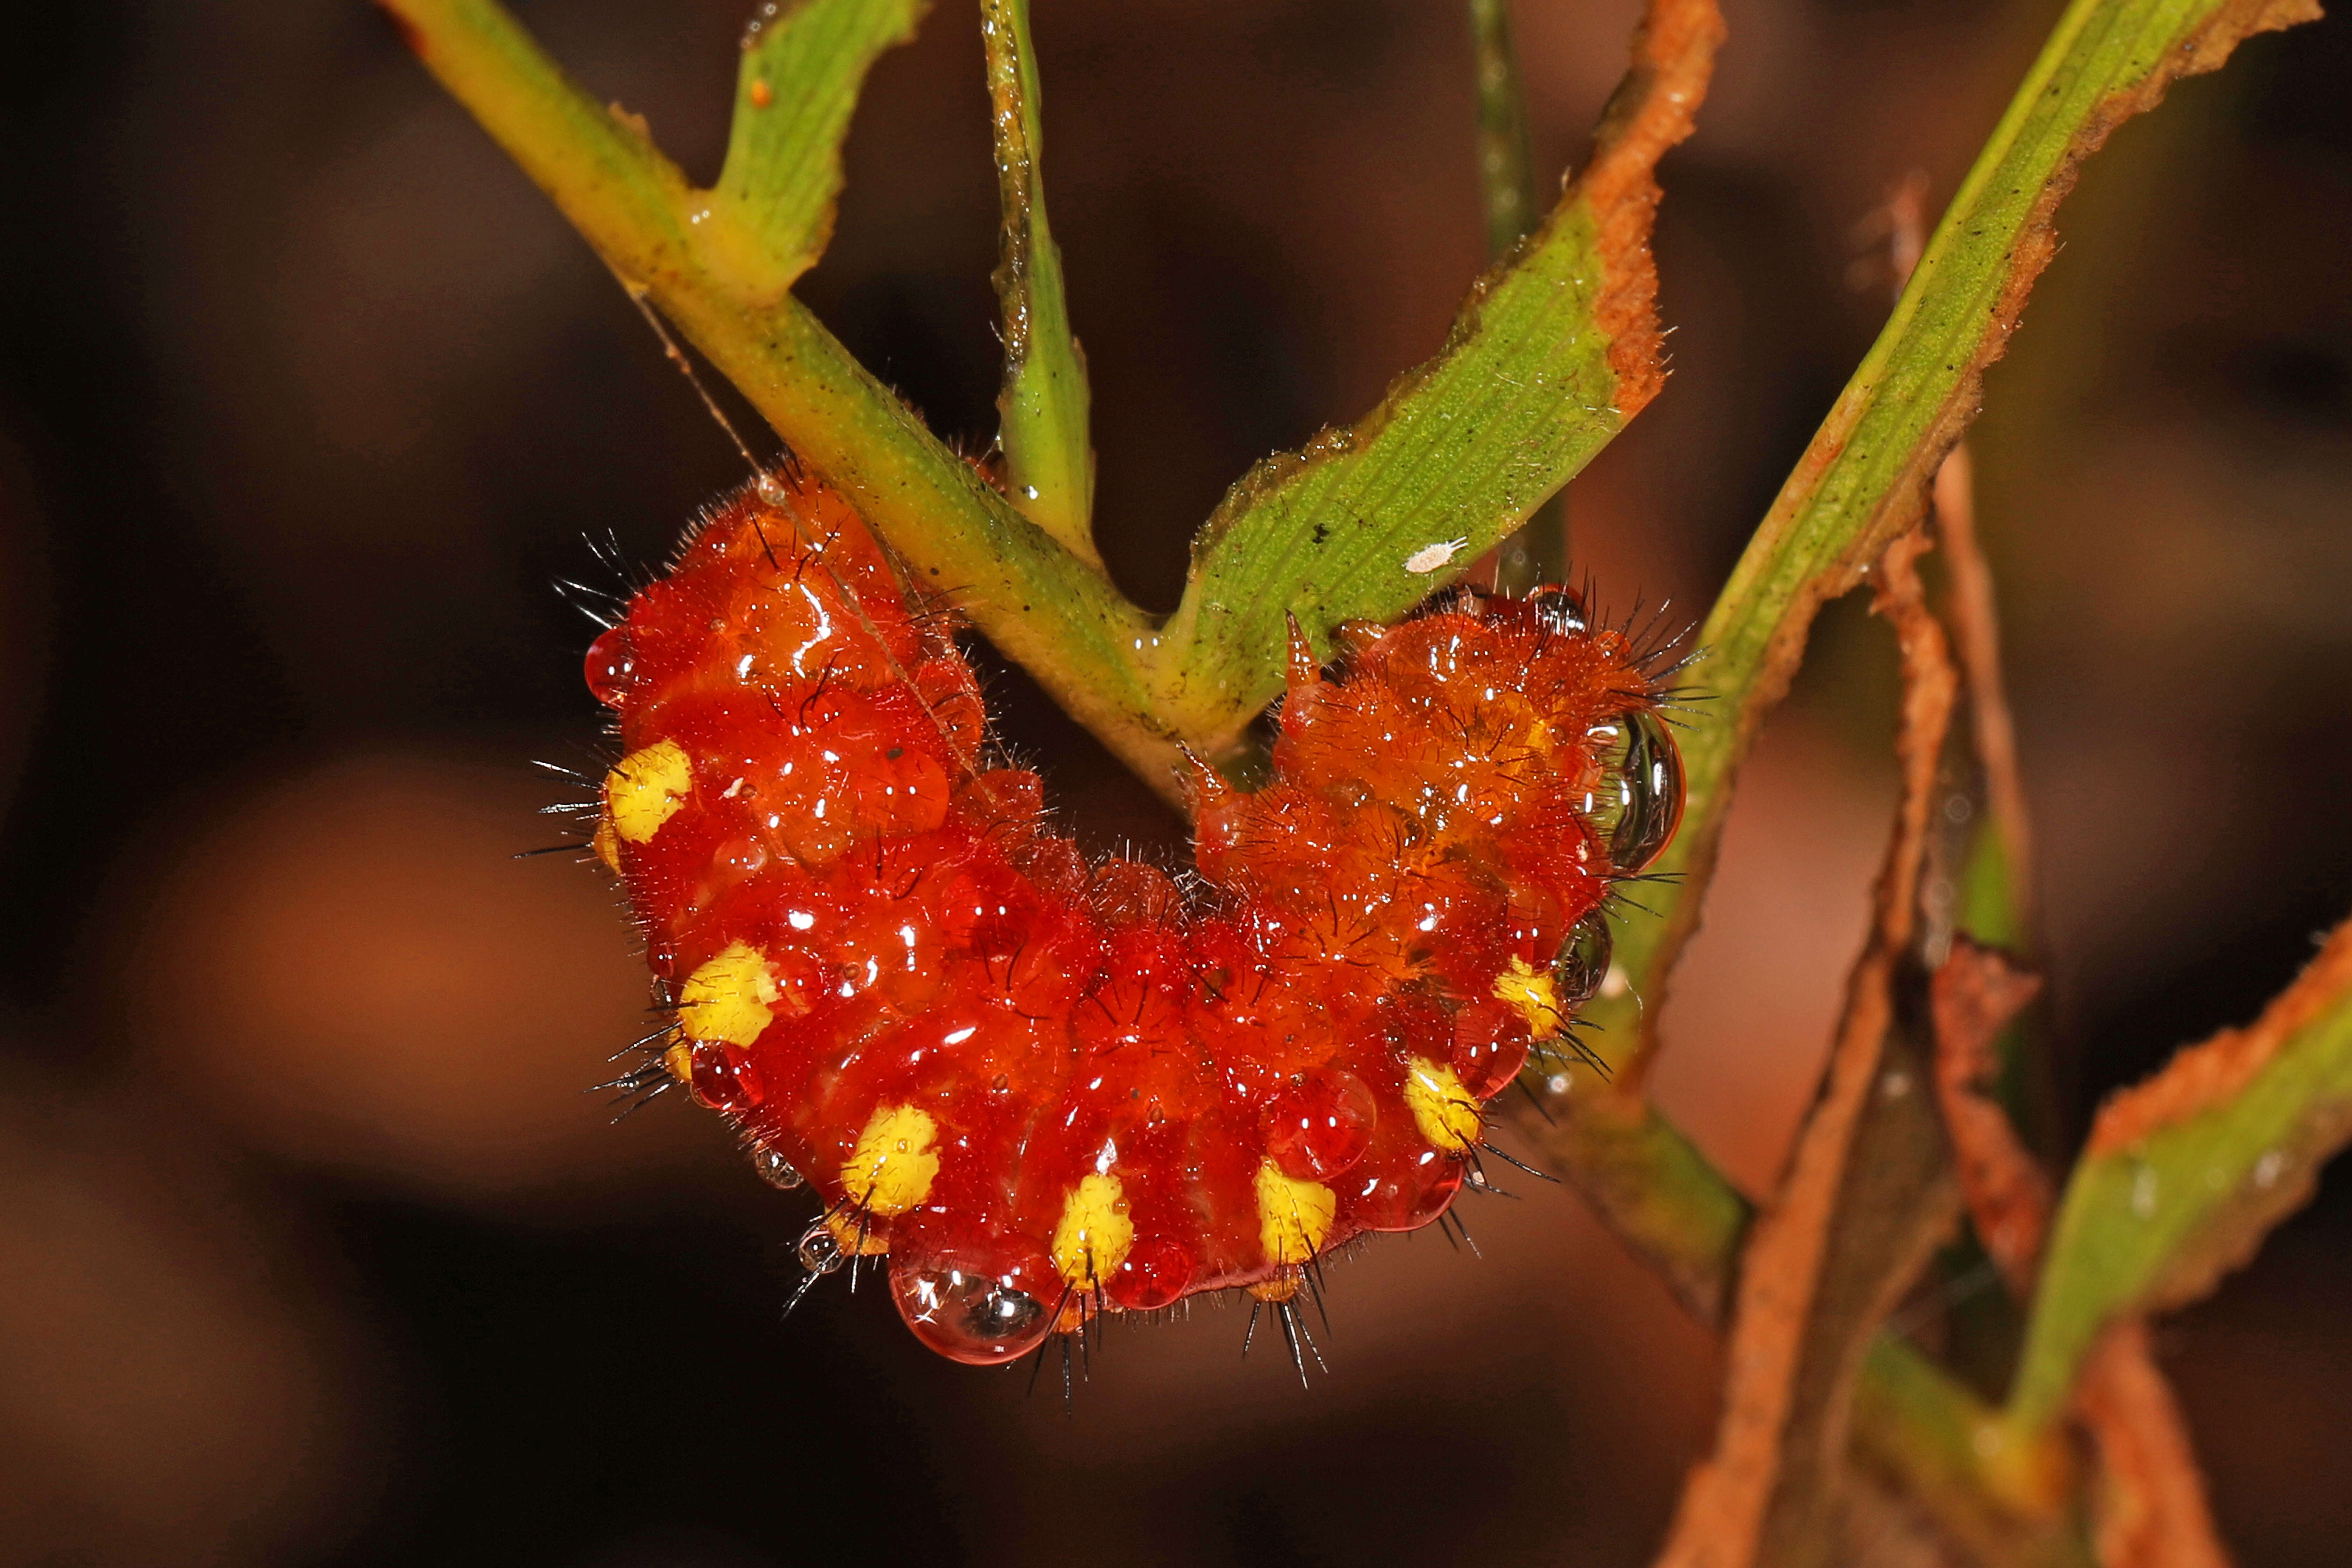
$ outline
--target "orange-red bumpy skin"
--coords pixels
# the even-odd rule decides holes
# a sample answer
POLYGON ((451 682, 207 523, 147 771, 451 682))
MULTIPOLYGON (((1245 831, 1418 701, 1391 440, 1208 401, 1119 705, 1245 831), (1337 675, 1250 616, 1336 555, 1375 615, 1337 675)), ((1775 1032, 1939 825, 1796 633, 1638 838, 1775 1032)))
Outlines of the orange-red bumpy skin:
POLYGON ((1599 984, 1607 964, 1603 894, 1660 848, 1680 806, 1677 765, 1640 657, 1620 632, 1589 628, 1573 595, 1479 600, 1357 637, 1343 676, 1328 680, 1298 648, 1268 785, 1245 795, 1198 772, 1198 891, 1132 859, 1092 862, 1049 827, 1036 775, 987 762, 983 703, 944 617, 915 609, 848 505, 811 479, 765 479, 724 504, 588 657, 591 689, 617 712, 625 756, 607 779, 596 847, 625 879, 662 994, 677 1011, 667 1068, 825 1199, 819 1249, 887 1254, 896 1299, 919 1336, 957 1360, 1001 1362, 1100 1310, 1153 1310, 1199 1291, 1244 1285, 1279 1300, 1312 1260, 1365 1232, 1421 1227, 1447 1209, 1481 1141, 1482 1110, 1599 984))

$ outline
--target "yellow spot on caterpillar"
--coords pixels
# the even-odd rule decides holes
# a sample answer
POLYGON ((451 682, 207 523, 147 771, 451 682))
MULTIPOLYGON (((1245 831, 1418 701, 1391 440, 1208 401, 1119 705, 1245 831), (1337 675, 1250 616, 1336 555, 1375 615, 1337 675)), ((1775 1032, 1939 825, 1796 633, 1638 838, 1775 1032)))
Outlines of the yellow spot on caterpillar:
POLYGON ((625 756, 609 773, 604 783, 605 813, 620 838, 632 843, 646 843, 680 809, 691 789, 691 761, 686 751, 675 742, 666 740, 625 756))
POLYGON ((1297 1264, 1311 1260, 1329 1229, 1336 1212, 1337 1196, 1330 1187, 1289 1177, 1270 1159, 1261 1163, 1254 1182, 1261 1222, 1261 1242, 1266 1259, 1278 1265, 1297 1264))
POLYGON ((616 876, 621 874, 619 857, 619 840, 608 811, 601 816, 592 836, 591 846, 597 858, 616 876))
POLYGON ((1277 1303, 1291 1300, 1297 1294, 1300 1281, 1297 1275, 1286 1273, 1247 1286, 1246 1291, 1253 1299, 1268 1303, 1277 1303))
POLYGON ((1484 1125, 1479 1102, 1465 1090, 1452 1069, 1418 1057, 1410 1059, 1403 1086, 1404 1097, 1421 1133, 1433 1146, 1448 1151, 1466 1150, 1478 1143, 1484 1125))
POLYGON ((1068 1196, 1052 1239, 1051 1257, 1066 1281, 1081 1289, 1093 1289, 1108 1280, 1129 1252, 1134 1239, 1134 1226, 1128 1215, 1123 1185, 1116 1176, 1097 1173, 1086 1175, 1068 1196))
POLYGON ((662 1058, 665 1068, 680 1085, 690 1086, 692 1061, 690 1047, 682 1042, 672 1046, 666 1050, 662 1058))
POLYGON ((723 1041, 745 1048, 755 1043, 771 1023, 772 1006, 782 994, 762 952, 739 941, 697 968, 684 984, 678 1005, 681 1026, 688 1037, 698 1041, 723 1041))
POLYGON ((1512 957, 1508 971, 1495 981, 1491 994, 1517 1007, 1525 1018, 1537 1039, 1549 1039, 1562 1031, 1566 1022, 1551 974, 1535 971, 1523 959, 1512 957))
POLYGON ((920 1205, 928 1195, 940 1164, 939 1155, 930 1152, 938 1131, 933 1117, 914 1106, 878 1107, 867 1122, 841 1173, 850 1203, 874 1215, 893 1215, 920 1205))
POLYGON ((873 1226, 856 1213, 844 1210, 829 1214, 824 1222, 844 1257, 886 1255, 889 1248, 889 1241, 879 1228, 873 1226))
POLYGON ((1488 709, 1494 727, 1498 731, 1516 734, 1517 743, 1540 757, 1549 758, 1554 750, 1555 743, 1549 721, 1531 703, 1516 691, 1501 690, 1491 694, 1492 700, 1488 709))

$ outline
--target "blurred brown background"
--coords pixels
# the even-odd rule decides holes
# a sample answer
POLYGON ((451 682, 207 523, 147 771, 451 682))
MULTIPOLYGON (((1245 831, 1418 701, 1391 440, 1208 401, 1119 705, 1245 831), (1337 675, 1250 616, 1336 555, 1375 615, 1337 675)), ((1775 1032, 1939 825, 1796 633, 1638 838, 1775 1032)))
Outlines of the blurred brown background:
MULTIPOLYGON (((1374 1247, 1334 1274, 1332 1374, 1302 1394, 1277 1354, 1240 1361, 1241 1313, 1113 1329, 1076 1402, 927 1356, 876 1292, 827 1288, 779 1324, 803 1209, 741 1170, 716 1121, 667 1102, 614 1130, 583 1087, 638 1028, 645 984, 604 879, 562 858, 507 858, 558 836, 530 814, 563 793, 530 759, 595 764, 597 716, 577 675, 587 626, 550 591, 608 531, 645 563, 739 466, 597 263, 357 0, 39 7, 0 58, 8 156, 0 380, 0 765, 8 782, 0 931, 0 1563, 752 1565, 834 1559, 1037 1563, 1641 1563, 1710 1426, 1714 1351, 1564 1194, 1470 1210, 1483 1260, 1426 1237, 1374 1247)), ((2067 1115, 2273 991, 2352 900, 2352 26, 2260 40, 2116 139, 2065 213, 2065 247, 1990 389, 1978 454, 2042 847, 2067 1115)), ((1172 604, 1190 530, 1250 458, 1367 408, 1391 374, 1433 351, 1479 262, 1465 21, 1452 0, 1038 0, 1053 209, 1095 378, 1105 552, 1141 600, 1172 604)), ((1669 595, 1696 616, 1886 305, 1854 226, 1910 168, 1947 195, 2058 10, 2056 0, 1727 0, 1733 35, 1697 139, 1669 159, 1659 247, 1676 373, 1664 397, 1572 489, 1576 552, 1614 602, 1669 595)), ((1750 775, 1713 915, 1665 1018, 1670 1107, 1751 1190, 1769 1183, 1821 1056, 1887 812, 1891 679, 1884 631, 1841 605, 1750 775)), ((951 3, 878 71, 852 139, 839 239, 803 291, 850 345, 967 447, 992 435, 993 193, 970 7, 951 3)), ((2340 1173, 2248 1273, 2164 1331, 2230 1532, 2249 1566, 2340 1563, 2351 1535, 2352 1195, 2340 1173)), ((716 173, 741 0, 531 0, 521 15, 593 90, 642 111, 692 173, 716 173)), ((1540 164, 1564 168, 1619 68, 1631 0, 1522 0, 1540 164)), ((1015 676, 1002 705, 1091 841, 1179 845, 1177 828, 1015 676)))

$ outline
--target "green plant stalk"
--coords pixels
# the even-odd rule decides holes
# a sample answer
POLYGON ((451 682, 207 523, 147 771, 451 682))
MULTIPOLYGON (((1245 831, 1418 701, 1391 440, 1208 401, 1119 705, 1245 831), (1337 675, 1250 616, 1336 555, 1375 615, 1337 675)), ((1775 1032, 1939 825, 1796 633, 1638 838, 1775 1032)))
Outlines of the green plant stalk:
MULTIPOLYGON (((1958 928, 1980 944, 2001 948, 2040 966, 2043 958, 2012 890, 2011 878, 2017 860, 2005 838, 2002 816, 1993 810, 1980 811, 1959 868, 1958 928)), ((2056 1159, 2060 1140, 2054 1086, 2050 1074, 2045 1043, 2046 1016, 2031 1008, 2002 1029, 1994 1052, 2000 1065, 1994 1097, 2004 1109, 2027 1148, 2044 1160, 2056 1159)))
POLYGON ((792 300, 762 321, 712 292, 682 288, 669 291, 664 310, 712 363, 883 533, 919 583, 967 612, 1000 651, 1033 671, 1050 694, 1142 776, 1173 799, 1180 754, 1175 738, 1154 719, 1152 697, 1139 666, 1157 641, 1152 621, 1117 593, 1100 571, 1066 552, 928 434, 919 418, 859 364, 806 310, 792 300))
MULTIPOLYGON (((1518 65, 1507 0, 1468 0, 1477 112, 1476 156, 1490 263, 1505 260, 1528 232, 1540 211, 1528 132, 1523 77, 1518 65)), ((1496 586, 1500 592, 1523 595, 1539 585, 1564 582, 1568 564, 1566 493, 1563 489, 1546 501, 1497 548, 1496 586)))
POLYGON ((1972 1551, 1977 1560, 2034 1568, 2091 1568, 2093 1558, 2074 1497, 2079 1478, 2071 1447, 2054 1434, 2041 1441, 2021 1441, 1998 1411, 1979 1401, 1906 1340, 1883 1332, 1872 1342, 1854 1385, 1853 1459, 1862 1468, 1895 1483, 1906 1499, 1926 1510, 1948 1534, 1972 1551))
MULTIPOLYGON (((1973 1226, 1941 1251, 1935 1267, 1949 1300, 1944 1310, 1943 1359, 1974 1387, 2000 1388, 2011 1374, 2025 1308, 2011 1289, 1976 1289, 1967 1288, 1998 1268, 1973 1226)), ((2010 875, 2015 862, 2003 843, 2001 815, 1980 801, 1975 813, 1948 867, 1960 889, 1950 934, 2007 952, 2030 967, 2040 967, 2041 957, 2020 919, 2010 875)), ((2042 1089, 2047 1079, 2031 1005, 2000 1028, 1991 1051, 1998 1067, 1991 1095, 2030 1153, 2040 1154, 2047 1145, 2036 1138, 2049 1107, 2042 1089)))
POLYGON ((1753 1208, 1684 1133, 1664 1118, 1646 1098, 1586 1077, 1567 1099, 1549 1097, 1550 1117, 1519 1116, 1517 1128, 1549 1166, 1568 1175, 1626 1244, 1663 1275, 1678 1299, 1702 1323, 1718 1327, 1729 1310, 1732 1279, 1753 1208))
POLYGON ((1700 897, 1711 875, 1735 774, 1769 710, 1786 692, 1819 606, 1863 582, 1875 555, 1920 517, 1929 479, 1975 414, 1984 368, 2000 354, 2034 279, 2055 249, 2051 221, 2080 163, 2121 121, 2154 103, 2175 77, 2217 67, 2243 35, 2317 15, 2307 0, 2073 0, 1937 227, 1891 317, 1759 525, 1697 637, 1705 656, 1696 678, 1716 701, 1682 733, 1688 800, 1682 832, 1652 873, 1666 879, 1641 895, 1663 918, 1622 925, 1616 950, 1628 988, 1590 1011, 1612 1039, 1638 1041, 1632 1058, 1616 1065, 1638 1077, 1671 963, 1697 926, 1700 897))
POLYGON ((1001 261, 993 278, 1001 303, 1006 368, 999 403, 1006 487, 1014 506, 1073 552, 1099 565, 1092 531, 1094 464, 1088 434, 1089 391, 1084 358, 1070 328, 1059 252, 1050 234, 1039 165, 1043 145, 1038 80, 1025 0, 980 0, 1003 222, 1001 261))
MULTIPOLYGON (((762 233, 748 226, 737 205, 694 189, 641 133, 583 93, 492 0, 382 0, 427 68, 544 191, 629 287, 640 290, 739 388, 794 450, 847 494, 926 586, 950 593, 985 633, 1143 776, 1171 791, 1177 747, 1155 721, 1142 671, 1154 627, 1109 583, 999 496, 776 282, 783 272, 762 233)), ((791 81, 771 80, 768 91, 779 99, 793 91, 791 81)))
MULTIPOLYGON (((1307 454, 1269 459, 1234 488, 1202 538, 1186 601, 1164 628, 1121 599, 1102 574, 978 479, 784 291, 830 225, 831 173, 787 185, 801 194, 761 205, 751 177, 721 193, 695 192, 641 132, 601 110, 572 86, 492 0, 379 0, 402 24, 422 59, 555 201, 626 283, 650 300, 867 519, 929 585, 949 592, 994 643, 1171 799, 1179 744, 1218 757, 1280 685, 1286 614, 1297 612, 1327 648, 1339 621, 1401 615, 1524 519, 1655 392, 1658 381, 1646 233, 1655 156, 1687 132, 1721 27, 1711 0, 1655 0, 1588 170, 1515 260, 1480 282, 1440 358, 1407 377, 1357 430, 1328 435, 1307 454)), ((754 43, 761 66, 744 70, 737 120, 803 100, 832 103, 913 13, 915 0, 808 0, 754 43)), ((835 159, 845 114, 799 114, 804 132, 738 134, 766 163, 835 159)), ((1065 375, 1052 403, 1069 453, 1073 381, 1065 375)))

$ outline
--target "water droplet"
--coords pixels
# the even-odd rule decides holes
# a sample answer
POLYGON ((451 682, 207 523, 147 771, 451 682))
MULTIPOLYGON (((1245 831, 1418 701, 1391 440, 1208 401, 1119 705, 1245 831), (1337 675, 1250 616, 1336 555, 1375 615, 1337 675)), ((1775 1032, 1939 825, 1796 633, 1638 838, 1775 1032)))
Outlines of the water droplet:
POLYGON ((781 1153, 774 1149, 760 1146, 753 1149, 751 1158, 755 1173, 769 1184, 781 1190, 793 1190, 803 1184, 804 1179, 799 1171, 781 1153))
POLYGON ((625 622, 601 634, 591 646, 584 662, 586 681, 594 698, 605 706, 617 710, 622 707, 631 689, 634 663, 630 629, 625 622))
POLYGON ((723 1044, 703 1044, 693 1048, 688 1086, 696 1101, 709 1109, 739 1115, 757 1108, 766 1100, 763 1078, 746 1056, 723 1044))
POLYGON ((1105 1287, 1110 1300, 1124 1310, 1145 1311, 1167 1307, 1181 1297, 1197 1269, 1197 1261, 1189 1247, 1172 1237, 1146 1236, 1136 1239, 1105 1287))
POLYGON ((1602 778, 1593 795, 1592 826, 1607 847, 1612 869, 1621 876, 1637 873, 1651 864, 1670 841, 1679 824, 1684 804, 1684 779, 1678 750, 1661 720, 1653 712, 1629 712, 1612 725, 1601 755, 1602 778))
POLYGON ((1276 1097, 1269 1111, 1266 1152, 1286 1174, 1302 1181, 1325 1181, 1356 1164, 1367 1149, 1379 1116, 1378 1102, 1370 1088, 1357 1076, 1341 1068, 1328 1068, 1310 1073, 1302 1083, 1288 1088, 1276 1097))
POLYGON ((1597 996, 1610 970, 1613 953, 1613 932, 1605 912, 1596 908, 1586 914, 1570 931, 1553 964, 1552 978, 1562 1015, 1572 1015, 1597 996))
POLYGON ((1457 1016, 1449 1064, 1465 1091, 1480 1101, 1489 1100, 1507 1087, 1524 1068, 1531 1044, 1529 1023, 1516 1008, 1494 1003, 1467 1005, 1457 1016))
POLYGON ((1572 635, 1583 633, 1589 626, 1589 616, 1581 596, 1572 590, 1559 586, 1539 587, 1528 595, 1529 601, 1542 625, 1556 635, 1572 635))
POLYGON ((1465 1161, 1423 1146, 1370 1173, 1360 1171, 1350 1176, 1349 1209, 1356 1221, 1363 1229, 1391 1232, 1410 1231, 1432 1222, 1450 1205, 1463 1183, 1465 1161))
POLYGON ((2130 1206, 2135 1215, 2143 1219, 2152 1217, 2157 1208, 2158 1183, 2158 1172, 2154 1166, 2142 1164, 2136 1172, 2130 1195, 2130 1206))
POLYGON ((829 1274, 838 1269, 846 1259, 839 1240, 823 1217, 811 1225, 799 1240, 796 1250, 799 1262, 809 1273, 820 1275, 829 1274))
POLYGON ((891 1282, 895 1300, 910 1331, 929 1347, 954 1361, 977 1365, 998 1364, 1016 1358, 1039 1343, 1052 1328, 1054 1315, 1037 1295, 1024 1288, 1025 1275, 971 1266, 950 1258, 892 1265, 891 1282))

